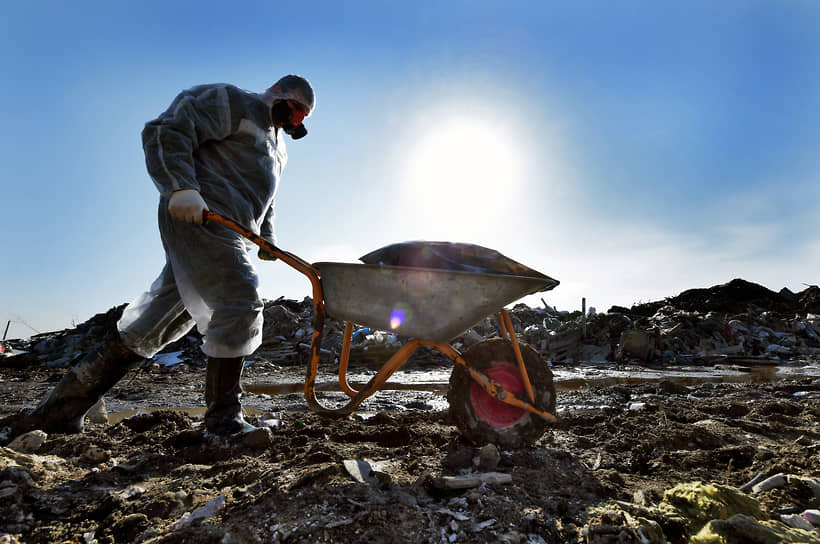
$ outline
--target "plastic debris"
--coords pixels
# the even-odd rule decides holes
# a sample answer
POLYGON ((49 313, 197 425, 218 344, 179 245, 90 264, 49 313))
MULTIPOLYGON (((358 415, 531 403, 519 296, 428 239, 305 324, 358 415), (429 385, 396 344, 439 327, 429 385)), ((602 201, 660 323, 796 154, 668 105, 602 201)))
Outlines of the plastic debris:
POLYGON ((186 512, 176 521, 171 526, 174 531, 198 521, 204 520, 215 516, 225 505, 225 496, 219 495, 204 505, 196 509, 192 512, 186 512))
POLYGON ((16 437, 7 447, 13 450, 23 453, 33 453, 40 449, 48 435, 43 430, 34 430, 16 437))

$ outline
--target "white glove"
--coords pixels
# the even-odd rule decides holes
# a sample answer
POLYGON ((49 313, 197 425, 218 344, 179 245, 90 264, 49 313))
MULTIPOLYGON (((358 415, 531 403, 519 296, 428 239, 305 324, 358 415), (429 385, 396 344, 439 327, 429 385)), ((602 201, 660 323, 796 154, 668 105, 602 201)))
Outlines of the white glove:
POLYGON ((176 220, 189 223, 202 224, 203 220, 203 211, 209 210, 207 205, 197 190, 193 189, 184 189, 173 192, 170 198, 168 206, 168 210, 171 216, 176 220))

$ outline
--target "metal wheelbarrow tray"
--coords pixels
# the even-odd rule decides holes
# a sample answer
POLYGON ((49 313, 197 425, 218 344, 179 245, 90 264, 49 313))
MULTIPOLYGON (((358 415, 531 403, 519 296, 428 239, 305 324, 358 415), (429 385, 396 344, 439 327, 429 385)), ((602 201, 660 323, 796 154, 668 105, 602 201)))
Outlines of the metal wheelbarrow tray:
MULTIPOLYGON (((314 328, 311 345, 311 358, 305 381, 305 399, 311 410, 325 416, 342 417, 352 413, 365 399, 379 391, 392 374, 401 367, 420 346, 435 348, 454 363, 448 394, 451 415, 464 437, 476 443, 494 442, 505 447, 516 447, 531 443, 542 435, 548 423, 555 423, 555 389, 550 368, 536 351, 517 340, 510 317, 502 307, 529 294, 554 288, 559 282, 484 247, 461 244, 456 248, 466 250, 464 263, 445 260, 444 268, 374 264, 323 262, 311 264, 288 252, 281 250, 235 222, 210 211, 204 211, 203 220, 222 224, 240 234, 309 278, 313 288, 314 328), (354 323, 394 333, 408 339, 364 387, 357 391, 347 381, 347 371, 354 323), (339 386, 351 398, 343 407, 331 408, 317 400, 315 388, 325 315, 345 321, 344 341, 339 359, 339 386), (495 313, 501 337, 476 343, 462 354, 448 343, 478 322, 495 313), (493 264, 487 267, 477 266, 474 257, 490 255, 493 264)), ((411 250, 419 249, 421 243, 408 243, 411 250)))
POLYGON ((545 276, 530 277, 448 270, 333 262, 320 262, 313 265, 320 273, 324 296, 325 310, 332 317, 384 331, 392 331, 398 335, 425 339, 434 342, 447 342, 461 334, 489 315, 496 313, 498 309, 529 294, 546 289, 558 282, 545 276))

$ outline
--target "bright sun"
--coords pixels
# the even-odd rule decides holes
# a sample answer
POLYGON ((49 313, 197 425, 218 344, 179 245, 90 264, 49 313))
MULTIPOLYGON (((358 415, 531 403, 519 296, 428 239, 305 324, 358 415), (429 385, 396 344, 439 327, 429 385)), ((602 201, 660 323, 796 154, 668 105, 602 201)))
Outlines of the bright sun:
POLYGON ((407 162, 401 185, 402 207, 412 215, 416 235, 430 239, 465 234, 474 231, 478 225, 492 224, 511 212, 519 195, 522 173, 521 158, 512 141, 491 123, 478 119, 462 117, 442 121, 435 126, 422 130, 421 135, 407 151, 407 162))

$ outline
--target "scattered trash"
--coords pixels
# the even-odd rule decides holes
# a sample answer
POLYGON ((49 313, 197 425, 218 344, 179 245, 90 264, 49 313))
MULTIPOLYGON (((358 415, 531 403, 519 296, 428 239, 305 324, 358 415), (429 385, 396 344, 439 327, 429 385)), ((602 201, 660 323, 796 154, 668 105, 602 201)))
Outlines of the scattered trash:
POLYGON ((452 490, 473 488, 491 484, 507 484, 512 482, 512 477, 510 474, 495 472, 489 472, 485 473, 459 476, 444 476, 433 478, 432 481, 433 486, 440 489, 448 489, 452 490))
POLYGON ((111 458, 111 452, 102 449, 95 445, 89 445, 80 455, 80 460, 84 463, 92 465, 98 465, 107 461, 111 458))
POLYGON ((784 474, 778 473, 754 485, 751 489, 752 493, 758 493, 786 485, 786 478, 784 474))
POLYGON ((204 505, 196 509, 192 512, 187 512, 184 514, 176 521, 171 526, 174 531, 198 521, 201 521, 215 516, 225 505, 225 496, 219 495, 204 505))
POLYGON ((16 437, 7 447, 13 450, 23 453, 33 453, 40 449, 48 435, 43 430, 35 430, 16 437))
POLYGON ((442 508, 436 511, 439 513, 445 514, 450 516, 455 519, 459 521, 466 521, 470 519, 469 516, 460 513, 454 512, 446 508, 442 508))
POLYGON ((175 365, 183 361, 183 351, 176 351, 172 352, 165 352, 157 354, 153 357, 153 361, 156 363, 166 367, 175 365))
POLYGON ((739 488, 740 492, 749 493, 755 485, 767 478, 764 473, 758 473, 754 478, 739 488))
POLYGON ((491 472, 496 469, 500 461, 501 457, 497 447, 495 444, 490 443, 480 448, 477 463, 478 469, 484 472, 491 472))
POLYGON ((122 498, 128 500, 137 497, 146 493, 146 489, 140 486, 133 485, 128 487, 118 494, 122 498))
POLYGON ((810 531, 814 530, 814 527, 810 521, 802 515, 798 514, 785 514, 780 516, 780 519, 782 522, 790 527, 810 531))
POLYGON ((371 483, 375 482, 374 472, 372 467, 368 462, 361 460, 344 460, 343 465, 344 467, 353 479, 360 483, 371 483))
POLYGON ((104 398, 102 398, 92 406, 86 414, 86 418, 90 423, 99 424, 109 424, 109 418, 104 398))

